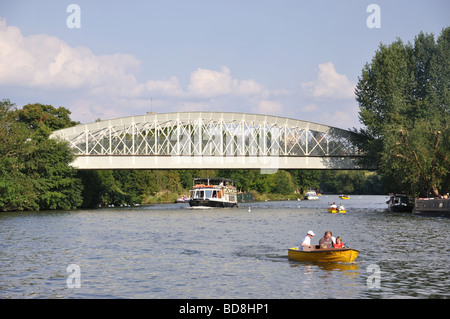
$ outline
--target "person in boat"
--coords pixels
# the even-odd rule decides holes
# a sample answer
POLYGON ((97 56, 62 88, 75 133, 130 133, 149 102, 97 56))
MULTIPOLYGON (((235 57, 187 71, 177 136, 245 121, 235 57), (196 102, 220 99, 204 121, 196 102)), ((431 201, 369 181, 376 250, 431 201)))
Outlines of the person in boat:
POLYGON ((324 235, 319 241, 319 245, 321 249, 324 249, 333 248, 332 233, 331 231, 327 230, 324 235))
POLYGON ((344 248, 344 243, 343 245, 342 239, 339 235, 336 239, 336 243, 334 244, 334 248, 344 248))
POLYGON ((339 206, 339 211, 345 211, 345 207, 341 204, 339 206))
POLYGON ((301 244, 299 246, 299 250, 303 250, 303 247, 307 248, 311 248, 312 247, 311 243, 311 239, 315 236, 314 232, 311 230, 309 231, 308 231, 306 236, 303 240, 301 244))
POLYGON ((337 206, 334 201, 333 204, 329 207, 332 209, 337 209, 337 206))

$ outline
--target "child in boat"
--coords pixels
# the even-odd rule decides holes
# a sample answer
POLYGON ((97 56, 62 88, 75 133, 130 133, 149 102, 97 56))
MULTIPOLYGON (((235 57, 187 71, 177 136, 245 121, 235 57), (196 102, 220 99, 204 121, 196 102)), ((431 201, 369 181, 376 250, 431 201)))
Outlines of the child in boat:
POLYGON ((339 204, 339 211, 345 211, 345 209, 343 205, 341 204, 339 204))
POLYGON ((336 243, 334 244, 334 248, 344 248, 344 245, 340 236, 339 235, 336 239, 336 243))

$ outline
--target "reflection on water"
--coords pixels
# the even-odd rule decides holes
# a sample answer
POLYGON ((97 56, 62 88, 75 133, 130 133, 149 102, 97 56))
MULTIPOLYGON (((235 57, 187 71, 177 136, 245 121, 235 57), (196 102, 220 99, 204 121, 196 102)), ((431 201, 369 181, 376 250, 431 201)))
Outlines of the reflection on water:
POLYGON ((333 263, 305 262, 290 261, 291 267, 300 267, 298 266, 306 267, 308 266, 317 267, 325 271, 342 271, 346 274, 350 275, 353 274, 353 275, 358 273, 354 271, 359 270, 359 265, 356 263, 341 263, 337 262, 333 263))
POLYGON ((386 196, 355 196, 345 202, 347 214, 330 214, 325 209, 331 201, 339 202, 338 196, 328 196, 312 202, 300 201, 245 203, 236 209, 189 210, 185 204, 159 205, 137 208, 55 212, 21 212, 0 214, 0 298, 258 298, 449 298, 450 285, 448 244, 449 219, 415 216, 406 213, 392 214, 386 212, 386 196), (354 263, 326 263, 294 262, 287 259, 287 248, 297 245, 311 228, 316 234, 312 244, 317 244, 324 231, 330 229, 334 236, 341 236, 346 245, 359 250, 360 254, 354 263), (81 272, 81 288, 71 289, 67 287, 67 267, 71 264, 79 265, 81 272), (369 288, 367 284, 371 264, 380 268, 380 288, 369 288))

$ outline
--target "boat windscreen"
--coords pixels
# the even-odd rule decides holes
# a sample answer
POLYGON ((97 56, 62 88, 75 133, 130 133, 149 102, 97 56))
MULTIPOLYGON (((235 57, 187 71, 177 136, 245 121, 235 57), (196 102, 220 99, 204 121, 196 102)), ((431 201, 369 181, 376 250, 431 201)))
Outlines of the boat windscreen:
POLYGON ((205 198, 211 198, 212 196, 212 190, 205 190, 205 198))

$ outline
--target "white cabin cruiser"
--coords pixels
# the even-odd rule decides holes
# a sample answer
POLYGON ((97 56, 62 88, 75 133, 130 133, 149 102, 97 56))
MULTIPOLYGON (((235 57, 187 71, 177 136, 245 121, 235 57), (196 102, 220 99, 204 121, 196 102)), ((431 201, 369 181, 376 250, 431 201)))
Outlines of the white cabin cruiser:
POLYGON ((310 200, 318 200, 319 198, 316 192, 317 191, 308 191, 305 195, 305 199, 310 200))
POLYGON ((191 207, 237 207, 237 192, 236 183, 234 180, 223 178, 195 178, 193 188, 194 189, 190 190, 189 203, 191 207))

